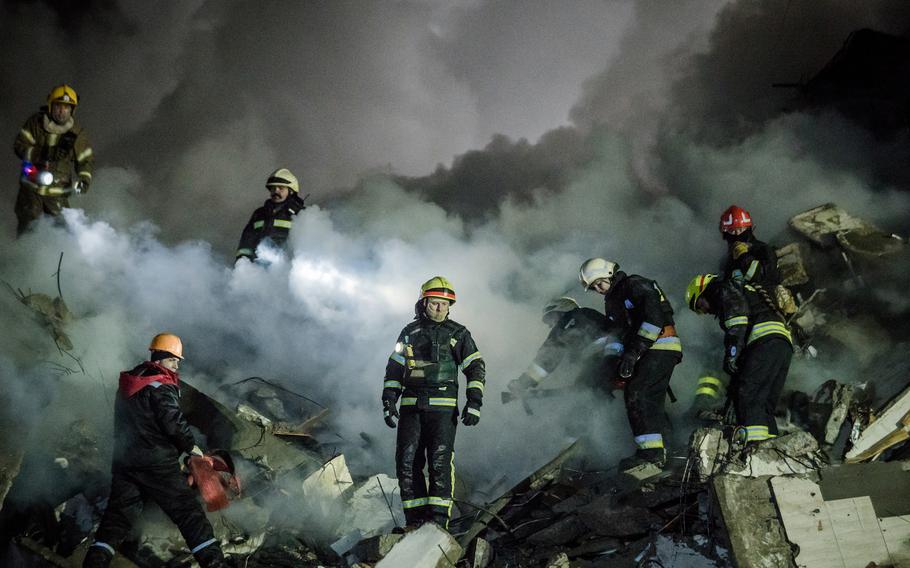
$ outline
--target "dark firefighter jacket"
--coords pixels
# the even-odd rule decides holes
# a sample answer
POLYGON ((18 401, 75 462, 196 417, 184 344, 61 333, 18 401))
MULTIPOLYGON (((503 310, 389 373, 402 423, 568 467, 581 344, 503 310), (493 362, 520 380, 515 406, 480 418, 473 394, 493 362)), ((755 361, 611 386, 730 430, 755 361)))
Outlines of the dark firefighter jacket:
POLYGON ((770 291, 780 283, 780 276, 777 265, 777 256, 775 251, 771 246, 757 239, 750 232, 743 235, 741 240, 734 240, 729 243, 727 256, 722 267, 722 272, 725 278, 740 282, 758 284, 770 291))
POLYGON ((609 325, 616 326, 623 330, 621 335, 624 351, 642 354, 649 349, 682 353, 681 343, 675 331, 672 307, 656 282, 638 275, 628 275, 620 270, 615 276, 611 288, 605 297, 605 314, 609 325))
POLYGON ((394 400, 401 396, 401 408, 414 407, 424 410, 450 410, 457 406, 458 390, 457 375, 459 368, 467 378, 466 395, 469 405, 479 409, 482 404, 485 381, 485 364, 469 331, 462 325, 449 319, 436 323, 422 314, 402 330, 386 367, 383 398, 394 400))
POLYGON ((130 371, 121 373, 115 408, 113 469, 134 468, 148 468, 176 464, 181 453, 189 453, 195 445, 195 441, 184 416, 179 407, 179 375, 153 362, 146 361, 130 371))
POLYGON ((534 360, 525 373, 539 384, 568 357, 572 359, 592 359, 618 355, 623 348, 618 338, 609 336, 610 329, 604 315, 590 308, 577 308, 562 314, 551 330, 547 338, 538 350, 534 360))
POLYGON ((721 327, 725 334, 725 353, 737 356, 746 348, 760 343, 773 337, 782 337, 792 344, 791 335, 783 318, 774 307, 773 301, 767 294, 749 284, 740 286, 734 282, 714 280, 704 292, 713 313, 718 319, 721 327))
POLYGON ((286 242, 294 221, 296 214, 306 208, 304 202, 297 192, 290 192, 286 200, 280 203, 274 203, 270 200, 266 200, 263 206, 255 210, 250 219, 244 228, 236 254, 236 258, 246 257, 252 260, 256 259, 256 247, 266 238, 271 239, 276 245, 281 246, 286 242))
POLYGON ((42 195, 63 195, 65 187, 72 183, 74 174, 84 181, 86 186, 91 183, 94 164, 93 151, 83 128, 77 124, 72 117, 66 125, 58 125, 47 115, 47 107, 43 107, 40 111, 32 115, 26 122, 18 134, 14 144, 14 151, 20 159, 52 172, 57 182, 52 186, 39 190, 42 195))

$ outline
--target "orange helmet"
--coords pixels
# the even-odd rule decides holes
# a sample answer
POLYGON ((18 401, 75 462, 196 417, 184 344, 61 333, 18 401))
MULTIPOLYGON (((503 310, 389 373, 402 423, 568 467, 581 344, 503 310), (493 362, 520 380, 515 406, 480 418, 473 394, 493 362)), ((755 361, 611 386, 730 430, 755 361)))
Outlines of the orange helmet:
POLYGON ((173 355, 179 359, 183 359, 183 349, 181 339, 177 336, 171 333, 160 333, 153 338, 149 347, 149 351, 164 351, 173 355))
POLYGON ((752 220, 749 212, 735 205, 730 205, 723 213, 720 220, 719 228, 722 233, 731 233, 736 229, 745 229, 753 226, 752 220))

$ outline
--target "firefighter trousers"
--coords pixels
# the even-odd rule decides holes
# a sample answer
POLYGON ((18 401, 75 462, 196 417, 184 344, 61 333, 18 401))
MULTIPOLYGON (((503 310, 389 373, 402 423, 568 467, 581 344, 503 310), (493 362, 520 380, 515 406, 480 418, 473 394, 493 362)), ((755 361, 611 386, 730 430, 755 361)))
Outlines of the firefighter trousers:
POLYGON ((67 197, 55 196, 42 196, 28 187, 20 185, 19 192, 15 203, 14 210, 17 220, 17 236, 21 235, 27 230, 31 223, 37 220, 44 214, 56 217, 60 216, 62 209, 69 206, 67 197))
POLYGON ((665 408, 665 400, 673 369, 681 360, 680 352, 653 350, 647 351, 636 364, 634 373, 624 389, 624 399, 630 424, 636 443, 640 449, 655 449, 664 448, 663 435, 670 431, 670 423, 665 408))
POLYGON ((759 441, 778 435, 774 414, 777 403, 784 387, 793 353, 792 345, 785 338, 772 336, 748 347, 744 351, 739 371, 734 379, 734 405, 739 423, 747 429, 749 441, 759 441))
POLYGON ((214 538, 213 528, 206 517, 196 493, 187 483, 186 479, 176 463, 161 468, 135 469, 120 469, 113 473, 110 496, 93 544, 90 548, 83 564, 85 568, 107 568, 115 551, 127 537, 142 511, 144 500, 149 499, 155 502, 177 526, 196 559, 203 568, 223 566, 223 556, 218 540, 214 538))
POLYGON ((403 408, 398 425, 396 456, 396 469, 405 517, 408 525, 418 525, 430 519, 446 528, 453 501, 454 479, 454 444, 458 417, 457 409, 423 410, 403 408), (423 471, 426 465, 428 472, 428 483, 423 471))

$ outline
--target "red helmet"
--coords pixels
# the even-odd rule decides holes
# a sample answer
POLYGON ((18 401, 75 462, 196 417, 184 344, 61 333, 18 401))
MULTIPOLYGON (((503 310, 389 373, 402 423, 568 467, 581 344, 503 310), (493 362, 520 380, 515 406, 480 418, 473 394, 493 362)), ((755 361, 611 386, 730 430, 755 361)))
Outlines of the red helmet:
POLYGON ((720 221, 719 228, 721 232, 732 233, 734 229, 743 229, 753 227, 751 216, 749 212, 735 205, 732 205, 723 212, 720 221))

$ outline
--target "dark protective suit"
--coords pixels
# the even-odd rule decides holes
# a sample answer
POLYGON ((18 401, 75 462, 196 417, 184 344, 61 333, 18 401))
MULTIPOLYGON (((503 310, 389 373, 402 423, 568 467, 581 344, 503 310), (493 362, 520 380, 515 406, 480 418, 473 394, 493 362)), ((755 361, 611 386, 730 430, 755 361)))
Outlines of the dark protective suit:
POLYGON ((179 379, 177 374, 153 362, 145 362, 128 372, 121 373, 120 384, 115 404, 115 422, 111 493, 94 542, 85 558, 83 567, 100 568, 109 566, 115 550, 129 534, 143 507, 143 499, 152 499, 177 526, 200 565, 204 567, 223 566, 223 556, 218 542, 197 498, 197 494, 187 483, 186 477, 180 472, 179 455, 193 451, 195 441, 179 405, 179 379))
POLYGON ((15 206, 15 212, 18 220, 17 233, 21 235, 29 225, 43 214, 58 216, 64 207, 70 207, 63 189, 70 185, 75 175, 83 182, 83 190, 87 191, 92 178, 94 164, 93 151, 85 132, 72 118, 65 125, 58 125, 49 117, 47 107, 43 108, 30 117, 17 135, 14 145, 15 154, 24 162, 28 162, 52 172, 57 182, 51 186, 38 188, 21 183, 15 206))
POLYGON ((767 244, 755 238, 750 228, 740 235, 723 234, 728 243, 728 253, 721 269, 724 278, 729 279, 742 283, 758 284, 770 291, 781 282, 779 271, 777 265, 777 256, 775 250, 767 244))
POLYGON ((622 351, 622 345, 617 336, 610 334, 610 328, 604 315, 593 309, 580 307, 561 314, 544 342, 539 348, 532 362, 523 374, 536 384, 541 383, 565 361, 580 362, 576 381, 588 387, 610 389, 609 381, 615 374, 616 359, 622 351))
POLYGON ((633 374, 624 390, 626 409, 636 444, 640 450, 659 450, 663 452, 664 444, 663 433, 669 431, 670 423, 665 411, 665 399, 673 369, 682 359, 682 347, 675 330, 672 307, 655 281, 636 275, 628 275, 620 270, 615 276, 605 299, 605 314, 609 325, 622 328, 623 357, 636 361, 633 374))
POLYGON ((256 209, 243 230, 236 254, 236 260, 245 257, 251 260, 256 260, 256 249, 263 240, 269 239, 277 246, 281 247, 286 242, 294 221, 295 215, 306 208, 304 202, 297 192, 290 191, 286 200, 280 203, 274 203, 270 199, 266 200, 262 207, 256 209))
POLYGON ((405 517, 410 526, 430 519, 443 526, 447 525, 453 501, 454 479, 454 444, 458 414, 458 391, 457 374, 460 367, 467 379, 467 412, 479 416, 485 384, 485 364, 468 330, 462 325, 448 319, 438 323, 431 320, 421 312, 417 319, 402 330, 386 368, 382 400, 394 403, 400 398, 400 420, 398 424, 396 467, 405 517), (424 465, 428 465, 428 485, 423 473, 424 465))
POLYGON ((742 287, 733 282, 713 280, 704 291, 705 297, 725 334, 725 369, 733 370, 731 390, 738 420, 747 430, 749 441, 760 441, 777 435, 774 411, 785 383, 793 351, 790 333, 780 314, 775 310, 769 297, 748 283, 742 287), (730 369, 731 358, 735 369, 730 369))

